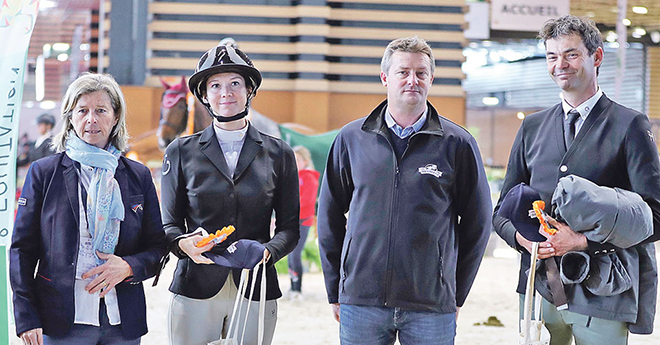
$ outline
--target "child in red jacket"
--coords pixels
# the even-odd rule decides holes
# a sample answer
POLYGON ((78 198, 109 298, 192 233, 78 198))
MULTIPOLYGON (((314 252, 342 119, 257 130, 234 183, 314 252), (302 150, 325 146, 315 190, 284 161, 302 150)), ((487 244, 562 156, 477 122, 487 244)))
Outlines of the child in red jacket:
POLYGON ((291 290, 289 294, 289 298, 294 299, 302 299, 301 290, 303 270, 301 259, 301 255, 304 248, 310 227, 314 224, 315 208, 317 197, 320 174, 314 168, 310 153, 308 149, 302 146, 297 146, 293 148, 295 154, 298 170, 300 193, 300 239, 295 249, 289 254, 288 259, 289 274, 291 279, 291 290))

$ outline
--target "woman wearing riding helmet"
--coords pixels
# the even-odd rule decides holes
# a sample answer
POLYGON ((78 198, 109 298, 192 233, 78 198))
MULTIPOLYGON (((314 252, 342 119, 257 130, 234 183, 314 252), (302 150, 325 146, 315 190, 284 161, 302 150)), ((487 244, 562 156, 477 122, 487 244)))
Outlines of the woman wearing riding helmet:
MULTIPOLYGON (((200 59, 194 74, 189 79, 190 90, 205 106, 214 120, 212 125, 200 132, 177 139, 168 146, 164 157, 161 184, 163 223, 170 245, 170 251, 179 258, 170 290, 173 294, 170 304, 168 328, 170 344, 203 345, 218 338, 227 331, 241 271, 217 265, 201 254, 209 251, 220 254, 233 242, 239 239, 251 239, 262 243, 267 257, 266 279, 267 283, 264 344, 271 344, 277 316, 277 298, 282 296, 273 264, 293 250, 299 238, 299 210, 298 179, 294 153, 286 143, 279 139, 261 133, 253 127, 245 117, 250 103, 261 83, 261 74, 243 52, 230 46, 221 45, 207 51, 200 59), (236 229, 222 244, 196 247, 202 236, 192 234, 199 226, 212 233, 228 225, 234 225, 236 229), (274 235, 270 235, 270 222, 273 211, 276 217, 274 235)), ((257 303, 251 301, 245 344, 256 344, 258 319, 257 303)), ((259 284, 254 295, 258 296, 259 284)))

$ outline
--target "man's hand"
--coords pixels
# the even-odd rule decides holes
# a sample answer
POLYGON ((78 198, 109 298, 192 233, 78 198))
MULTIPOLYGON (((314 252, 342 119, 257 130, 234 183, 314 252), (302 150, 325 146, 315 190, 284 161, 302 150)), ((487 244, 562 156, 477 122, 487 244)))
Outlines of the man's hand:
MULTIPOLYGON (((543 259, 554 256, 555 250, 550 242, 547 241, 539 243, 538 256, 539 259, 543 259)), ((528 240, 518 232, 516 232, 516 241, 523 247, 527 250, 527 252, 531 254, 532 248, 532 242, 528 240)), ((541 226, 538 231, 545 233, 541 226)))
POLYGON ((101 291, 99 297, 104 297, 112 288, 134 274, 129 264, 120 257, 113 254, 107 254, 96 251, 97 254, 100 259, 106 260, 105 263, 90 270, 82 275, 82 279, 87 279, 96 275, 99 275, 86 285, 85 290, 92 294, 101 291))
POLYGON ((558 230, 554 235, 550 235, 543 231, 539 231, 547 238, 547 242, 549 242, 554 250, 554 256, 562 256, 571 251, 579 251, 588 250, 587 237, 580 233, 574 231, 566 224, 559 222, 551 217, 547 216, 546 219, 549 225, 558 230))
POLYGON ((196 243, 205 237, 199 235, 187 237, 178 241, 178 245, 181 250, 197 264, 214 264, 213 261, 203 256, 202 253, 206 252, 212 249, 215 243, 211 242, 201 247, 196 247, 196 243))
POLYGON ((331 305, 334 318, 337 322, 340 322, 340 304, 338 303, 335 303, 331 304, 331 305))
POLYGON ((20 337, 22 341, 23 345, 43 345, 43 332, 42 328, 35 328, 21 333, 20 337))

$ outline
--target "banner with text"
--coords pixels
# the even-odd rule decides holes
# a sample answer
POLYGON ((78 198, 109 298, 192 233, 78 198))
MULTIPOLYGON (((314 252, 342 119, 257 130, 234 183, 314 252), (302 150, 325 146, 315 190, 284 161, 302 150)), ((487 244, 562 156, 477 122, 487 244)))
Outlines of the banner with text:
POLYGON ((570 13, 570 0, 491 0, 491 29, 496 30, 525 31, 539 31, 544 23, 549 19, 559 17, 570 13))
POLYGON ((0 47, 0 201, 0 245, 9 245, 11 229, 13 225, 16 195, 15 188, 16 158, 18 134, 19 116, 22 100, 24 77, 28 47, 37 16, 39 2, 35 0, 5 0, 0 8, 0 33, 3 43, 0 47))
POLYGON ((9 344, 9 294, 7 280, 7 248, 10 242, 14 219, 16 188, 16 158, 20 111, 22 102, 23 88, 27 54, 30 40, 38 14, 39 0, 3 0, 0 10, 0 35, 1 39, 0 50, 0 344, 9 344))

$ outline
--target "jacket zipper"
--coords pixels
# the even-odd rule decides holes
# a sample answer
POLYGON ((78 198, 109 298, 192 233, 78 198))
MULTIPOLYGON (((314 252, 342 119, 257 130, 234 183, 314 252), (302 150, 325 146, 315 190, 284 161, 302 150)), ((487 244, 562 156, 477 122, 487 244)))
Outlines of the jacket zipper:
MULTIPOLYGON (((391 255, 393 251, 392 246, 393 248, 393 224, 396 224, 398 214, 395 210, 398 203, 397 202, 398 188, 400 175, 399 164, 394 147, 387 136, 382 131, 378 131, 378 134, 385 138, 386 142, 389 144, 394 160, 394 167, 395 171, 394 182, 394 188, 392 192, 392 199, 390 211, 390 223, 388 227, 388 249, 386 261, 386 282, 385 280, 386 288, 384 294, 384 305, 389 306, 388 296, 391 289, 392 277, 392 272, 393 270, 391 266, 391 255)), ((411 140, 418 133, 413 133, 410 137, 407 145, 401 157, 402 160, 409 149, 411 140)))
POLYGON ((440 242, 438 243, 439 257, 439 270, 438 274, 440 281, 441 285, 443 283, 444 277, 444 273, 443 256, 442 247, 440 242))
POLYGON ((391 151, 394 159, 394 168, 395 172, 394 179, 394 187, 392 193, 392 200, 390 210, 390 220, 388 228, 388 250, 386 260, 386 273, 384 297, 384 305, 389 306, 388 296, 391 289, 392 276, 391 257, 393 243, 393 225, 396 221, 397 215, 395 211, 397 204, 397 190, 399 182, 400 171, 399 170, 399 163, 393 146, 389 139, 381 132, 378 133, 383 136, 390 146, 391 151))

